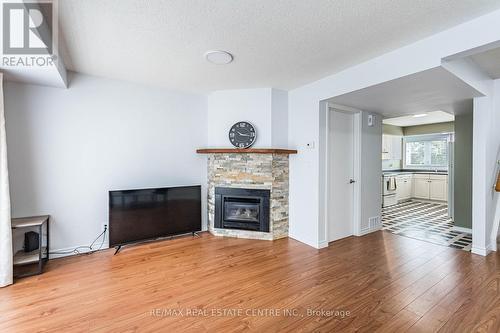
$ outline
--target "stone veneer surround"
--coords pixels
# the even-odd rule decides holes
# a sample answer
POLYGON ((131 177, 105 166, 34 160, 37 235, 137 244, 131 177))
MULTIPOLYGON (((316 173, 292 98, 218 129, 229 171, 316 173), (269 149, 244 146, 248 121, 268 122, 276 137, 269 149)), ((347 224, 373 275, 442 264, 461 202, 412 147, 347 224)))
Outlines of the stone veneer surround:
POLYGON ((210 233, 219 236, 225 236, 256 239, 271 240, 288 237, 288 206, 289 184, 289 154, 270 153, 213 153, 208 155, 208 228, 210 233), (215 200, 215 187, 226 187, 256 189, 270 189, 270 232, 263 232, 244 230, 214 228, 215 200))

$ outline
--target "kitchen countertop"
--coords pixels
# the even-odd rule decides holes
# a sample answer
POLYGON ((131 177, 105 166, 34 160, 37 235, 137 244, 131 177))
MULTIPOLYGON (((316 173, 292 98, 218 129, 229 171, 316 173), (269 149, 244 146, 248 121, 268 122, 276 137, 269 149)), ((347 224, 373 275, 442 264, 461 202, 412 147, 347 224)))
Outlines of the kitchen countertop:
POLYGON ((383 170, 383 176, 390 175, 395 175, 393 176, 408 174, 421 174, 440 175, 448 175, 448 172, 444 170, 433 171, 431 170, 383 170))

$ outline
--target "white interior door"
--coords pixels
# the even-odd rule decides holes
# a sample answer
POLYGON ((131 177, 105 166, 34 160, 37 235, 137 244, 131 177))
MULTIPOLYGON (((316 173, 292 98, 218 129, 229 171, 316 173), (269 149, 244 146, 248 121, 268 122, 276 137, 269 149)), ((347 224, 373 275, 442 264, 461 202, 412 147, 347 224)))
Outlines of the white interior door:
POLYGON ((353 219, 354 183, 350 182, 354 179, 354 114, 340 111, 332 110, 329 115, 329 140, 328 144, 329 154, 329 168, 328 172, 329 176, 328 193, 328 235, 329 241, 333 241, 353 235, 353 219))

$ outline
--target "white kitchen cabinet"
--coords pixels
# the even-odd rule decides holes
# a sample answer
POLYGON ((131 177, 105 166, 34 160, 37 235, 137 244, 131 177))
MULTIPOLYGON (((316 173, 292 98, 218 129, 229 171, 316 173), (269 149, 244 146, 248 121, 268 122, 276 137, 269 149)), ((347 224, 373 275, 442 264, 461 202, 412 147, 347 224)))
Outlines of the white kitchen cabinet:
POLYGON ((402 136, 391 135, 383 134, 382 139, 382 160, 398 160, 402 159, 402 136))
POLYGON ((417 175, 414 176, 413 185, 413 196, 414 198, 423 199, 427 199, 427 201, 430 197, 430 189, 429 176, 417 175))
POLYGON ((413 181, 413 197, 419 199, 431 200, 440 201, 448 201, 448 179, 447 175, 418 174, 415 174, 413 181))
POLYGON ((391 136, 383 134, 385 135, 382 135, 382 159, 385 160, 389 160, 390 158, 391 145, 392 143, 390 139, 390 137, 391 136))
POLYGON ((397 177, 397 187, 396 196, 398 201, 411 199, 412 193, 412 175, 402 175, 397 177))
POLYGON ((395 198, 397 202, 399 202, 413 198, 418 199, 448 202, 448 176, 446 175, 419 173, 415 173, 413 174, 400 174, 396 176, 396 185, 395 198))
POLYGON ((402 136, 392 136, 391 141, 391 160, 401 160, 402 158, 402 136))
POLYGON ((448 197, 448 187, 447 176, 443 175, 430 175, 429 184, 429 200, 447 201, 448 197))

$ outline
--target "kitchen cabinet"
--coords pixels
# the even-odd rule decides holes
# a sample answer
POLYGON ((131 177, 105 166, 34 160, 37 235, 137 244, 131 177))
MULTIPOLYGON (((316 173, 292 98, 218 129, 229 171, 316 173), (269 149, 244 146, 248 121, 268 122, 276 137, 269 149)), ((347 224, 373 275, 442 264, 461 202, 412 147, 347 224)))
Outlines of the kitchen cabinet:
POLYGON ((382 139, 382 160, 402 160, 402 136, 392 135, 383 134, 382 139))
POLYGON ((426 176, 420 175, 415 175, 414 178, 414 183, 413 196, 414 198, 423 199, 428 199, 430 198, 430 194, 429 177, 427 174, 426 176))
POLYGON ((447 175, 439 175, 419 174, 415 174, 413 181, 413 197, 419 199, 431 200, 442 201, 448 201, 448 182, 447 175))
POLYGON ((402 175, 397 177, 397 187, 396 196, 398 201, 411 199, 412 194, 413 176, 411 175, 402 175))
POLYGON ((393 160, 401 160, 402 158, 402 140, 403 140, 402 136, 393 136, 391 140, 392 141, 391 158, 393 160))
POLYGON ((432 175, 430 176, 429 185, 429 200, 447 201, 448 195, 448 187, 447 176, 439 175, 432 175))
MULTIPOLYGON (((425 200, 440 201, 444 202, 448 201, 448 176, 445 174, 422 173, 416 172, 412 173, 394 174, 393 177, 396 177, 396 190, 391 192, 395 194, 394 197, 395 201, 399 202, 411 199, 413 198, 425 200)), ((389 177, 392 175, 387 175, 384 177, 389 177)), ((383 186, 387 184, 384 181, 383 186)), ((384 197, 386 194, 384 191, 384 197)))
POLYGON ((389 135, 382 134, 382 159, 384 160, 388 160, 390 159, 389 156, 391 149, 390 144, 389 135))

